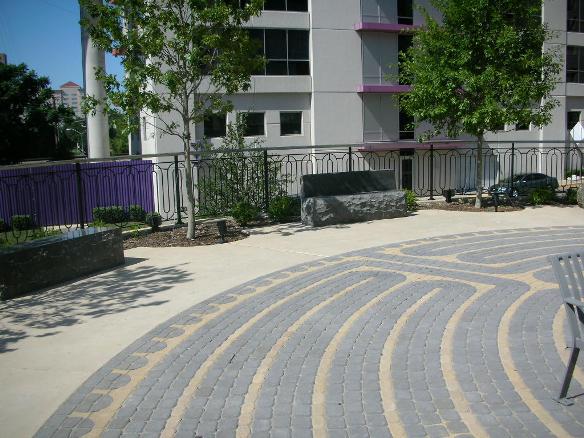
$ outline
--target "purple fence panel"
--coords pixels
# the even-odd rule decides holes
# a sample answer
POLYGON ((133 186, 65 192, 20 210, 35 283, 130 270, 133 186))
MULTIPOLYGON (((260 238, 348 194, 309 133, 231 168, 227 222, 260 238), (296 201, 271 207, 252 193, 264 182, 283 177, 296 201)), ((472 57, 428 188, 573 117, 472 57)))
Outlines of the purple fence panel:
MULTIPOLYGON (((79 222, 77 175, 74 163, 53 166, 0 170, 0 218, 9 223, 13 215, 31 215, 38 226, 76 226, 79 222)), ((125 161, 121 162, 85 163, 80 165, 85 222, 91 222, 93 207, 119 205, 125 207, 132 205, 140 205, 147 211, 154 211, 153 178, 153 166, 151 161, 125 161)))
POLYGON ((89 163, 81 167, 81 173, 84 196, 84 217, 88 220, 93 220, 93 208, 98 207, 118 206, 127 207, 131 205, 140 205, 148 212, 154 211, 153 176, 153 166, 151 161, 125 161, 118 162, 89 163))

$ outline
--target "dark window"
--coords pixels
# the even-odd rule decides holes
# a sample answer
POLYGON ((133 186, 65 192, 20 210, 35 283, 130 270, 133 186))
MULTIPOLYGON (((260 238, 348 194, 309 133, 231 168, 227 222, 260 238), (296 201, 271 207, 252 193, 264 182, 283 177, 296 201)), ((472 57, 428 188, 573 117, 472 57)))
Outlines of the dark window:
POLYGON ((584 47, 572 46, 567 46, 566 51, 566 82, 579 83, 584 83, 584 47))
POLYGON ((306 31, 298 30, 288 30, 288 59, 293 60, 309 60, 309 44, 306 31))
POLYGON ((571 131, 579 121, 580 119, 580 111, 569 111, 567 114, 567 131, 571 131))
POLYGON ((287 0, 287 10, 290 11, 295 11, 304 12, 308 11, 308 0, 287 0))
POLYGON ((529 130, 530 126, 530 123, 520 122, 518 123, 516 123, 515 129, 516 131, 521 130, 529 130))
POLYGON ((567 5, 567 30, 570 32, 584 32, 584 0, 568 0, 567 5))
POLYGON ((286 0, 265 0, 264 5, 264 10, 278 10, 285 11, 286 9, 286 0))
POLYGON ((287 11, 295 11, 306 12, 308 9, 308 0, 265 0, 264 5, 264 10, 287 11))
POLYGON ((249 112, 245 114, 245 125, 244 136, 261 136, 265 135, 264 114, 263 112, 249 112))
POLYGON ((414 139, 413 118, 406 113, 400 110, 399 113, 399 139, 414 139))
POLYGON ((268 60, 286 60, 287 56, 287 45, 286 30, 281 30, 265 29, 265 55, 268 60))
POLYGON ((300 135, 302 132, 302 112, 280 112, 280 136, 293 135, 300 135))
POLYGON ((265 70, 257 72, 254 74, 263 75, 310 75, 309 50, 309 32, 302 30, 258 29, 250 29, 250 37, 259 44, 258 51, 260 55, 264 55, 266 59, 266 65, 265 70))
POLYGON ((205 117, 204 122, 204 136, 208 138, 224 137, 226 133, 226 114, 212 114, 205 117))
POLYGON ((397 18, 399 24, 405 24, 409 25, 413 24, 413 9, 412 0, 397 0, 397 18))

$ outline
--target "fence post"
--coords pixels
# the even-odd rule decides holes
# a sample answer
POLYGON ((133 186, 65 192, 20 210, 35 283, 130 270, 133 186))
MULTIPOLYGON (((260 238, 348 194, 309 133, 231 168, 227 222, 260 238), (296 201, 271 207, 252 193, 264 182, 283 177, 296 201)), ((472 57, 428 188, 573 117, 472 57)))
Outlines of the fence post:
POLYGON ((81 170, 81 166, 79 162, 75 163, 76 183, 77 188, 78 218, 81 230, 85 228, 85 224, 84 211, 85 206, 84 199, 84 192, 82 183, 81 170))
POLYGON ((182 219, 182 213, 180 191, 180 179, 179 168, 178 155, 174 155, 174 159, 175 193, 175 201, 177 213, 177 219, 176 224, 179 225, 183 224, 182 219))
POLYGON ((264 178, 264 187, 265 207, 265 211, 267 212, 269 208, 269 201, 270 203, 269 194, 269 181, 268 158, 268 154, 267 149, 263 149, 263 156, 264 178))
POLYGON ((510 182, 511 185, 514 179, 514 170, 515 152, 515 146, 514 142, 512 142, 511 153, 511 168, 510 173, 511 173, 509 182, 510 182))
POLYGON ((349 172, 351 172, 353 171, 352 158, 352 148, 353 147, 349 146, 348 153, 348 168, 349 172))
POLYGON ((434 195, 434 146, 432 143, 430 146, 430 162, 429 167, 430 167, 429 171, 430 187, 430 195, 429 200, 434 200, 433 193, 434 195))

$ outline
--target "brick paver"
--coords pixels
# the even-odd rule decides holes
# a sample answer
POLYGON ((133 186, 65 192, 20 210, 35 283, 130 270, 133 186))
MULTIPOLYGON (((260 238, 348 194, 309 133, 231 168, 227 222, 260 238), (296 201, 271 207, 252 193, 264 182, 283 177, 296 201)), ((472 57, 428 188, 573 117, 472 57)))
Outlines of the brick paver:
MULTIPOLYGON (((546 255, 584 248, 584 227, 558 227, 550 228, 486 232, 427 239, 349 253, 268 275, 212 298, 177 315, 125 349, 89 379, 55 413, 37 433, 38 437, 68 436, 289 437, 485 436, 584 436, 584 398, 576 397, 574 406, 566 407, 551 401, 559 387, 565 364, 567 328, 559 294, 546 255)), ((574 395, 583 393, 584 373, 579 363, 570 392, 574 395)))

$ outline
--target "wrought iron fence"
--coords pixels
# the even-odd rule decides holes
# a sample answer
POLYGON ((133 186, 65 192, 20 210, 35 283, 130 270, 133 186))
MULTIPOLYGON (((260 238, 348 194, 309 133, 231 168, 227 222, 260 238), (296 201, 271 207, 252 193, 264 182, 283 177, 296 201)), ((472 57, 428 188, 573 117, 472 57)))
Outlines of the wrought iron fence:
MULTIPOLYGON (((0 168, 0 241, 4 244, 107 221, 129 229, 143 226, 145 215, 150 212, 159 213, 163 221, 182 222, 187 218, 186 206, 185 164, 182 154, 164 154, 95 161, 86 160, 0 168)), ((395 170, 397 188, 413 190, 418 196, 436 196, 449 189, 459 193, 475 192, 477 148, 412 143, 412 148, 393 148, 385 146, 387 150, 369 150, 363 147, 349 146, 279 149, 257 149, 241 151, 206 152, 193 157, 192 162, 195 196, 195 215, 202 216, 225 215, 239 202, 246 201, 266 211, 275 196, 299 196, 301 176, 306 174, 388 169, 395 170)), ((575 145, 557 144, 517 145, 511 143, 483 148, 484 187, 527 173, 541 173, 557 178, 560 192, 580 184, 584 169, 583 150, 575 145)))

